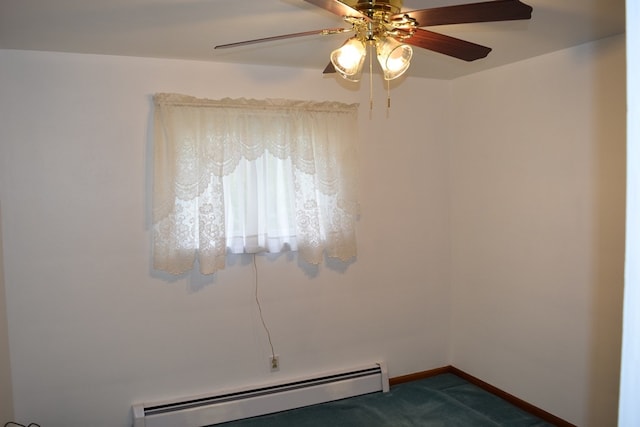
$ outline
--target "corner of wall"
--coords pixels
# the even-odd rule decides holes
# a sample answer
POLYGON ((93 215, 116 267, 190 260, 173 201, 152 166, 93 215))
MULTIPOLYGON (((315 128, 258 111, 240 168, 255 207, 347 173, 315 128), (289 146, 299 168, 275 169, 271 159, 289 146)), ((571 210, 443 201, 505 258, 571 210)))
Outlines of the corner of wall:
POLYGON ((453 153, 452 149, 453 143, 456 137, 456 130, 454 92, 454 80, 446 81, 447 88, 446 119, 445 125, 447 129, 445 142, 446 146, 445 160, 447 164, 446 186, 448 195, 447 206, 447 223, 449 239, 447 243, 448 245, 448 275, 447 279, 448 283, 448 307, 449 311, 448 324, 448 332, 447 363, 452 366, 453 362, 454 342, 452 338, 454 331, 454 305, 453 297, 454 273, 452 228, 453 216, 453 186, 452 182, 453 166, 453 153))

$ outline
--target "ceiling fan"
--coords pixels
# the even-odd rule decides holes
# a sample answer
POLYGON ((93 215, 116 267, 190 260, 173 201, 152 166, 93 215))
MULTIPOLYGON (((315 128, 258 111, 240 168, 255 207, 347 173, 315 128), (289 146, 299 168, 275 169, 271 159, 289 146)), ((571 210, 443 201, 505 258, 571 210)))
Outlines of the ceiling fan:
POLYGON ((340 47, 331 53, 329 65, 325 68, 324 73, 338 72, 343 78, 353 81, 359 81, 366 55, 366 47, 375 48, 377 58, 382 68, 385 80, 391 80, 400 76, 408 69, 413 52, 411 46, 419 47, 467 61, 473 61, 487 56, 491 48, 421 28, 442 25, 531 19, 532 8, 518 0, 494 0, 482 2, 430 8, 402 12, 402 0, 304 0, 310 3, 342 17, 351 26, 347 28, 330 28, 263 38, 215 46, 215 49, 230 48, 252 44, 304 36, 337 34, 351 32, 356 33, 340 47))

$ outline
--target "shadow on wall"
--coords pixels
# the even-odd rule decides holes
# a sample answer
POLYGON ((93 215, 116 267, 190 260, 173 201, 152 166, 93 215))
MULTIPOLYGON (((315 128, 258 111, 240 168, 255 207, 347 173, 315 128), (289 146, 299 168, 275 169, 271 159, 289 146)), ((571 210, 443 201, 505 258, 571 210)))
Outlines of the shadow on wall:
MULTIPOLYGON (((297 266, 303 271, 308 278, 312 279, 318 276, 321 266, 308 263, 298 256, 297 252, 288 251, 290 252, 276 253, 240 254, 231 254, 226 257, 226 268, 233 268, 238 266, 245 267, 253 264, 253 256, 259 256, 264 258, 269 262, 275 262, 279 259, 284 258, 287 263, 291 263, 296 262, 297 266)), ((189 292, 197 292, 211 285, 215 285, 217 281, 217 274, 205 275, 200 273, 197 260, 191 270, 180 275, 173 275, 154 269, 153 263, 152 245, 150 241, 149 248, 149 269, 151 277, 158 279, 164 282, 173 283, 186 280, 189 292)), ((348 269, 358 259, 354 259, 345 262, 334 258, 330 258, 325 255, 324 260, 324 267, 336 272, 344 274, 348 269)))

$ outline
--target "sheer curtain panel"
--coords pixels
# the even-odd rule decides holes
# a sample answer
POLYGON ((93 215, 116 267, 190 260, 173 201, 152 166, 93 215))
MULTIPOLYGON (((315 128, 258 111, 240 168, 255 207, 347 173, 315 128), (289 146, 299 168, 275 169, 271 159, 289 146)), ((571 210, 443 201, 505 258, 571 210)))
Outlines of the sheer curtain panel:
POLYGON ((226 253, 243 253, 297 251, 306 262, 319 264, 324 255, 346 261, 356 256, 355 223, 357 213, 356 180, 357 104, 279 100, 224 99, 210 100, 175 94, 155 94, 154 99, 154 153, 153 234, 154 268, 174 275, 193 269, 196 258, 203 275, 224 268, 226 253))

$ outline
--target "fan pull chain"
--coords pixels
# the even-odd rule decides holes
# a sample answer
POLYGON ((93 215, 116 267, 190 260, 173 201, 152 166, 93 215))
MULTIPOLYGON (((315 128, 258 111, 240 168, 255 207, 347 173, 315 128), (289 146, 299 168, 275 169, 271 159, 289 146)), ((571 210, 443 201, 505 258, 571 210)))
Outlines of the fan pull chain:
POLYGON ((373 58, 372 60, 374 52, 373 49, 373 45, 369 45, 369 61, 370 89, 370 112, 372 112, 373 108, 373 58))
POLYGON ((388 114, 391 107, 390 87, 390 80, 386 80, 387 86, 387 112, 388 114))

